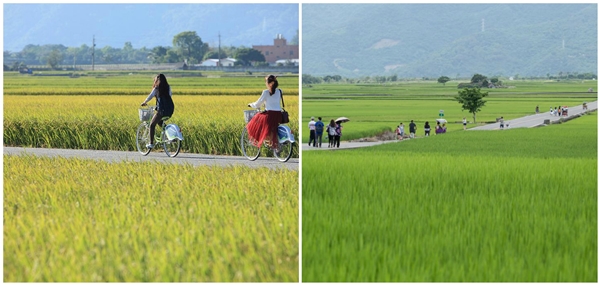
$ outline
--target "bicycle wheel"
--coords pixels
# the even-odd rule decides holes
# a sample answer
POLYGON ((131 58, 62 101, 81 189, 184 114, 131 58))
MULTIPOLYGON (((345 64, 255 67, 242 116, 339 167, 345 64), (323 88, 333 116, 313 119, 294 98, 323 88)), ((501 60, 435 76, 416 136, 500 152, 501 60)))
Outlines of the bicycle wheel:
POLYGON ((150 132, 148 123, 146 122, 142 122, 138 127, 136 133, 136 144, 138 152, 143 155, 147 155, 151 150, 145 146, 150 143, 150 139, 149 132, 150 132))
POLYGON ((246 158, 252 161, 256 160, 259 157, 260 153, 260 147, 254 146, 250 141, 250 140, 246 127, 244 127, 241 137, 241 148, 242 152, 246 158))
POLYGON ((169 157, 173 157, 177 156, 180 151, 181 146, 181 142, 180 140, 176 138, 170 141, 169 141, 167 137, 166 132, 162 131, 162 140, 163 148, 165 152, 169 157))
POLYGON ((290 158, 292 156, 293 148, 293 143, 286 141, 285 143, 281 144, 279 144, 278 149, 279 150, 273 150, 273 152, 275 156, 279 161, 283 162, 287 162, 290 158))

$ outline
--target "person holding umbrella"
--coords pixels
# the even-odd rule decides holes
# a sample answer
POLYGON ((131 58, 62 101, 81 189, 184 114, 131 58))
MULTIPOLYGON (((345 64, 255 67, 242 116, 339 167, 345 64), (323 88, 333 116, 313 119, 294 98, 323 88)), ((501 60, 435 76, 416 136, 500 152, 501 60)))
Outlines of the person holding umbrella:
POLYGON ((334 137, 334 147, 335 145, 338 149, 340 146, 340 141, 342 134, 342 124, 341 126, 342 121, 338 121, 335 129, 336 133, 334 137))
POLYGON ((342 126, 342 122, 348 122, 349 120, 348 118, 344 117, 340 117, 334 121, 338 124, 337 125, 335 129, 336 130, 336 134, 334 137, 334 146, 337 146, 338 149, 340 145, 341 135, 342 137, 342 131, 343 127, 342 126))

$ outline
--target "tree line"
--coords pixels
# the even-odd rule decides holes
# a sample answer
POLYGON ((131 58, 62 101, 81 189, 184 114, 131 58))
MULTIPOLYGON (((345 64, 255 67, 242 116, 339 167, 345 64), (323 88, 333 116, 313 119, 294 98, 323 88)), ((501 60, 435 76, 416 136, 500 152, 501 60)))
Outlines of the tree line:
POLYGON ((236 65, 253 66, 263 66, 268 64, 260 51, 243 46, 237 47, 232 46, 224 47, 211 47, 200 38, 195 31, 184 31, 174 36, 171 46, 156 46, 152 48, 143 47, 138 49, 134 48, 131 42, 126 42, 122 48, 116 48, 109 46, 98 48, 84 44, 79 47, 67 47, 61 44, 34 45, 30 44, 26 46, 19 52, 4 51, 5 70, 18 70, 29 65, 47 65, 53 69, 63 66, 71 66, 97 64, 153 64, 185 62, 189 64, 197 64, 207 59, 233 58, 237 60, 236 65))
MULTIPOLYGON (((306 86, 313 84, 332 83, 348 83, 352 84, 361 83, 379 83, 394 82, 402 80, 397 75, 383 76, 365 76, 357 78, 348 78, 337 75, 314 76, 310 74, 302 74, 302 84, 306 86)), ((469 83, 462 83, 458 84, 458 88, 500 88, 504 87, 503 83, 498 76, 496 76, 489 78, 486 76, 479 74, 474 74, 471 78, 469 83)), ((552 75, 548 73, 545 78, 527 78, 530 79, 568 80, 593 80, 597 79, 597 75, 593 73, 560 72, 556 75, 552 75)), ((459 80, 458 78, 452 79, 447 76, 440 76, 436 81, 444 85, 448 82, 454 80, 459 80)), ((520 77, 517 73, 511 80, 526 79, 520 77)), ((423 77, 422 80, 434 80, 433 78, 423 77)))

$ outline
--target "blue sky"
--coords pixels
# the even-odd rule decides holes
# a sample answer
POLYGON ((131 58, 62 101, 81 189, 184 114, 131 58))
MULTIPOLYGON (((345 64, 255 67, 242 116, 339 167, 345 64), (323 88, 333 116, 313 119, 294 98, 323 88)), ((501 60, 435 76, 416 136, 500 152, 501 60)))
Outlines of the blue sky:
POLYGON ((134 48, 162 46, 171 46, 174 35, 184 31, 196 31, 203 41, 212 46, 217 45, 221 33, 221 46, 246 46, 271 44, 276 34, 281 34, 290 41, 299 28, 299 4, 293 4, 3 4, 4 11, 3 50, 19 51, 26 45, 62 44, 68 47, 78 47, 84 44, 91 46, 94 36, 98 48, 106 46, 122 48, 125 42, 131 42, 134 48))

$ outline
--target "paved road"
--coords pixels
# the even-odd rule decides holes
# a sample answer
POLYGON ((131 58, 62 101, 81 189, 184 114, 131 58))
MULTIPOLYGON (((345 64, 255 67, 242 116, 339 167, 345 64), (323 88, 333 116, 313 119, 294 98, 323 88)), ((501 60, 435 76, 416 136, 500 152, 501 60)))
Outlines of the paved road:
MULTIPOLYGON (((551 123, 557 123, 560 119, 567 120, 579 116, 586 112, 597 110, 597 106, 598 100, 593 102, 587 103, 588 109, 587 111, 583 110, 583 106, 581 105, 570 107, 568 109, 568 116, 564 116, 560 117, 551 115, 549 111, 543 113, 531 115, 520 118, 509 120, 505 120, 505 125, 507 124, 510 126, 507 128, 528 128, 535 127, 543 125, 545 120, 550 120, 551 123)), ((470 128, 466 130, 499 130, 499 123, 493 123, 486 125, 470 128)))
MULTIPOLYGON (((549 111, 520 118, 509 120, 505 120, 505 124, 508 123, 510 128, 528 128, 543 125, 545 120, 550 120, 551 124, 557 122, 561 119, 569 119, 580 115, 586 112, 597 110, 597 101, 587 103, 588 109, 587 111, 583 110, 583 105, 569 107, 568 112, 569 115, 565 117, 552 116, 549 111)), ((390 141, 366 142, 346 142, 342 141, 339 148, 327 148, 328 141, 323 142, 323 147, 320 148, 310 147, 306 143, 302 144, 302 151, 325 150, 333 150, 348 149, 366 147, 388 143, 396 143, 402 141, 392 140, 390 141)), ((494 130, 499 129, 499 122, 482 126, 466 129, 469 130, 494 130)))
POLYGON ((299 166, 299 159, 291 158, 288 162, 284 163, 280 162, 274 158, 268 158, 260 157, 255 161, 248 161, 245 157, 233 156, 224 156, 184 153, 180 153, 177 157, 173 158, 167 157, 163 152, 153 152, 144 157, 137 152, 119 151, 91 150, 63 149, 33 148, 11 147, 4 147, 3 150, 4 155, 32 154, 38 156, 47 156, 54 157, 59 156, 67 158, 76 157, 81 158, 102 160, 111 162, 126 161, 134 161, 138 162, 151 161, 155 161, 164 163, 189 164, 196 166, 206 165, 211 166, 224 166, 243 165, 251 167, 265 167, 273 169, 284 168, 292 170, 298 170, 299 166))
POLYGON ((303 144, 302 145, 302 151, 325 150, 338 150, 358 148, 363 147, 367 147, 388 143, 394 143, 399 142, 401 141, 394 140, 390 140, 388 141, 366 142, 348 142, 342 141, 339 148, 329 148, 327 147, 328 143, 328 141, 323 142, 322 147, 320 148, 316 148, 312 146, 309 147, 307 143, 303 144))

